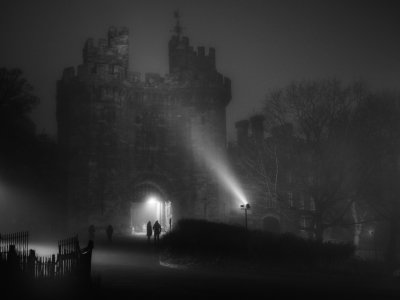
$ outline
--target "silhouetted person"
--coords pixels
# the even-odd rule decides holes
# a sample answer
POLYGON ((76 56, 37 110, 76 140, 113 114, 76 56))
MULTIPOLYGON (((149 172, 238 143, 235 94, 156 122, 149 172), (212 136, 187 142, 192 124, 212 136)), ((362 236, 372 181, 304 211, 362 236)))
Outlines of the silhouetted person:
POLYGON ((89 240, 88 245, 88 246, 82 249, 81 250, 80 262, 78 266, 78 275, 80 278, 82 284, 86 285, 90 285, 91 281, 91 269, 92 251, 94 247, 94 245, 93 240, 89 240))
POLYGON ((29 277, 30 278, 34 278, 35 274, 35 267, 36 257, 35 250, 31 249, 29 251, 29 255, 27 261, 27 273, 29 277))
POLYGON ((159 241, 159 237, 161 232, 161 226, 158 221, 158 220, 154 223, 153 227, 154 233, 154 242, 158 242, 159 241))
POLYGON ((95 233, 95 229, 94 225, 90 225, 88 230, 89 236, 89 240, 90 240, 94 241, 95 233))
POLYGON ((109 242, 111 243, 112 241, 113 229, 114 228, 110 225, 109 224, 106 230, 107 237, 109 242))
POLYGON ((7 269, 9 278, 7 279, 11 280, 11 282, 17 278, 20 274, 20 268, 18 255, 16 251, 15 245, 9 245, 9 248, 7 256, 7 269))
POLYGON ((152 225, 150 221, 148 221, 147 226, 147 234, 148 242, 150 242, 150 238, 151 238, 153 232, 152 225))

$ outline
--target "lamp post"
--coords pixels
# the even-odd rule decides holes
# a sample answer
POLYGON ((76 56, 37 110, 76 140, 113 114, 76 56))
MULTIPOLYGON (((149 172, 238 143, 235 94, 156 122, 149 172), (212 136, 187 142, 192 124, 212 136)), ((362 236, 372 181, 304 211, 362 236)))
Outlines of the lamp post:
POLYGON ((369 232, 369 234, 372 240, 374 249, 375 259, 377 262, 378 258, 376 244, 375 231, 372 229, 370 229, 369 232))
POLYGON ((247 210, 250 209, 250 204, 246 203, 248 204, 243 204, 239 206, 243 209, 244 209, 245 213, 245 225, 246 231, 248 227, 247 224, 247 210))

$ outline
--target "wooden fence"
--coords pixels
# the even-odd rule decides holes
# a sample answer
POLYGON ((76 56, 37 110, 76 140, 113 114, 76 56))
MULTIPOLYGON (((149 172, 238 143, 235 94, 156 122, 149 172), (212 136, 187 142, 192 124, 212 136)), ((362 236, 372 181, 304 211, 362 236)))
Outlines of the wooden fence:
POLYGON ((25 271, 27 266, 28 248, 29 232, 17 232, 19 233, 0 234, 0 268, 4 269, 7 265, 7 261, 11 263, 12 260, 14 260, 15 266, 13 266, 22 271, 25 271))
POLYGON ((77 273, 78 264, 80 257, 80 251, 79 242, 77 236, 73 237, 58 241, 58 247, 59 251, 57 256, 58 268, 58 276, 72 275, 77 273))
POLYGON ((33 249, 28 250, 28 232, 21 232, 12 234, 0 235, 0 273, 6 278, 16 274, 33 279, 53 279, 70 277, 73 278, 78 278, 82 280, 90 280, 91 262, 91 256, 94 242, 90 241, 88 247, 81 249, 79 245, 79 241, 77 236, 58 241, 58 253, 48 256, 38 256, 33 249))
POLYGON ((1 235, 0 233, 0 251, 2 252, 6 252, 10 249, 9 248, 10 245, 14 245, 17 252, 27 254, 28 252, 28 245, 29 233, 27 232, 19 232, 17 233, 5 234, 1 235))

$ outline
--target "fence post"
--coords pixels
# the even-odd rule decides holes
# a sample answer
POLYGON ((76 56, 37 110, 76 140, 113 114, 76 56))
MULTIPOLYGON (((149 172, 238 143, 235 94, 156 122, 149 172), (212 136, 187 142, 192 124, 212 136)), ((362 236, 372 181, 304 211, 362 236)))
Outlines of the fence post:
POLYGON ((31 249, 30 248, 27 264, 27 271, 28 275, 30 278, 34 278, 35 276, 35 263, 36 255, 35 250, 31 249))
POLYGON ((87 247, 81 250, 80 249, 80 254, 78 262, 78 267, 77 269, 79 273, 78 275, 83 284, 90 284, 91 280, 91 261, 93 245, 93 241, 91 240, 90 240, 87 247))
POLYGON ((50 271, 50 275, 53 279, 55 276, 55 257, 54 253, 51 257, 51 266, 50 271))
POLYGON ((57 277, 61 277, 61 257, 59 252, 57 255, 56 275, 57 277))

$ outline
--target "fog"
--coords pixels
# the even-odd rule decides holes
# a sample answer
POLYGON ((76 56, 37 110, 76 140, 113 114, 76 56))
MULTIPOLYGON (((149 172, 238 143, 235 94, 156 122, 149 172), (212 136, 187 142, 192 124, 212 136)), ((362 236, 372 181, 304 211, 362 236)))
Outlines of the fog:
POLYGON ((67 233, 64 229, 64 223, 65 217, 62 213, 63 206, 55 196, 38 190, 33 187, 28 187, 22 184, 8 181, 0 179, 0 222, 1 234, 23 231, 29 231, 30 237, 30 241, 40 240, 55 241, 67 233))

